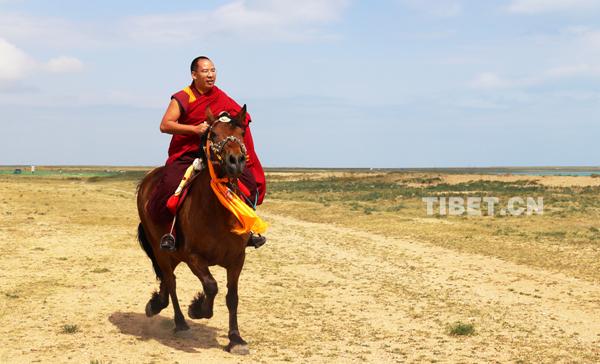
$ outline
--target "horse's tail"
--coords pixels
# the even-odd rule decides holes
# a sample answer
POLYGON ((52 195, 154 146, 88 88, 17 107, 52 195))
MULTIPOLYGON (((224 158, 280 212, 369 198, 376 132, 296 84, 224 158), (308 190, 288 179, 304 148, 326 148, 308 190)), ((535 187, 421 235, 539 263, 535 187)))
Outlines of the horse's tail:
POLYGON ((144 228, 141 222, 138 227, 138 240, 140 245, 152 262, 153 268, 155 272, 157 279, 162 280, 163 278, 163 274, 158 264, 155 256, 153 252, 152 247, 147 237, 144 228))

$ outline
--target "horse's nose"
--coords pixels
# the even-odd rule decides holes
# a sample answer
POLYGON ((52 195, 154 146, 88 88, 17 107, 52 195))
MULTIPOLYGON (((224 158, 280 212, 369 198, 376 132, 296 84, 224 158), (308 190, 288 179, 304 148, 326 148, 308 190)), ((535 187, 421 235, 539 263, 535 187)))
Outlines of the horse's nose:
POLYGON ((246 158, 244 154, 230 154, 226 160, 227 168, 231 176, 239 177, 242 173, 245 167, 246 162, 246 158))
POLYGON ((238 157, 238 159, 237 163, 242 166, 242 170, 245 165, 246 161, 246 156, 244 154, 240 154, 238 157))

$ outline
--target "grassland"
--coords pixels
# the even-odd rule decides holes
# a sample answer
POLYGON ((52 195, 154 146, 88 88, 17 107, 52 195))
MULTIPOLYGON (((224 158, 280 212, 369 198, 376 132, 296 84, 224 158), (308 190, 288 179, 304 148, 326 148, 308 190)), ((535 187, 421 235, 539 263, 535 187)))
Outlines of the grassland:
POLYGON ((492 256, 515 262, 538 267, 600 282, 600 187, 595 177, 472 176, 466 175, 456 183, 443 175, 392 173, 376 173, 356 176, 351 173, 340 173, 314 178, 311 174, 274 172, 270 176, 270 209, 308 221, 337 224, 388 236, 401 236, 461 251, 492 256), (502 215, 485 216, 487 209, 482 208, 482 216, 458 216, 440 215, 438 209, 435 216, 428 216, 422 198, 427 196, 444 197, 496 197, 501 201, 497 210, 512 197, 542 197, 544 202, 543 215, 520 216, 502 215), (564 179, 571 180, 572 185, 565 185, 564 179))
MULTIPOLYGON (((44 173, 0 176, 0 238, 4 243, 0 255, 0 362, 146 363, 227 362, 500 362, 543 363, 600 361, 600 197, 600 178, 588 177, 447 174, 427 172, 273 170, 268 172, 269 194, 259 212, 271 224, 266 247, 249 251, 240 284, 240 328, 252 351, 244 358, 233 357, 221 350, 227 342, 227 312, 224 301, 225 279, 224 269, 212 269, 221 287, 212 320, 189 321, 192 330, 174 336, 171 306, 154 318, 144 317, 144 306, 156 285, 149 262, 135 240, 135 187, 146 168, 58 168, 44 173), (512 196, 544 197, 544 215, 527 216, 427 216, 422 196, 494 196, 503 201, 512 196)), ((179 298, 184 310, 201 285, 185 266, 177 269, 179 298)))

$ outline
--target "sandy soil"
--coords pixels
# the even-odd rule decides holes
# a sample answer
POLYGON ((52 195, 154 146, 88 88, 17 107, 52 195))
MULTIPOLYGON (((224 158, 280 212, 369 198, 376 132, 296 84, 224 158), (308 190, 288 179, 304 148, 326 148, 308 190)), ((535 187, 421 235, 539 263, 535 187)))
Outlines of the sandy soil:
POLYGON ((418 186, 423 185, 412 181, 416 178, 440 178, 439 183, 445 183, 452 184, 465 183, 473 181, 489 181, 512 182, 528 180, 541 185, 560 187, 571 187, 600 186, 600 178, 589 176, 539 176, 508 174, 450 174, 428 173, 415 172, 407 173, 365 172, 323 171, 310 171, 280 172, 269 172, 270 178, 283 181, 306 180, 316 180, 332 178, 368 178, 383 177, 409 185, 418 186))
MULTIPOLYGON (((213 268, 221 290, 216 300, 215 315, 211 320, 188 320, 191 330, 174 336, 171 306, 154 318, 145 318, 144 307, 156 285, 150 263, 135 240, 136 217, 133 185, 127 182, 99 183, 48 179, 24 184, 13 178, 0 179, 0 239, 4 242, 0 255, 0 363, 98 363, 347 362, 516 362, 531 363, 580 362, 600 362, 600 286, 588 281, 480 255, 461 253, 401 237, 389 237, 326 224, 312 223, 271 212, 267 201, 261 213, 271 224, 268 244, 259 250, 249 250, 240 285, 240 330, 250 345, 251 354, 240 358, 222 351, 227 342, 227 317, 224 269, 213 268), (475 325, 475 335, 460 337, 448 335, 449 325, 458 321, 475 325), (75 333, 65 333, 65 325, 77 325, 75 333)), ((183 311, 201 286, 186 266, 177 269, 179 296, 183 311)))
POLYGON ((452 184, 481 180, 488 181, 512 182, 525 180, 534 181, 541 185, 562 187, 577 186, 581 187, 588 186, 600 186, 600 178, 597 178, 589 176, 529 176, 508 174, 506 175, 487 175, 483 174, 479 175, 473 174, 463 174, 449 175, 451 174, 443 176, 443 180, 447 183, 452 184))

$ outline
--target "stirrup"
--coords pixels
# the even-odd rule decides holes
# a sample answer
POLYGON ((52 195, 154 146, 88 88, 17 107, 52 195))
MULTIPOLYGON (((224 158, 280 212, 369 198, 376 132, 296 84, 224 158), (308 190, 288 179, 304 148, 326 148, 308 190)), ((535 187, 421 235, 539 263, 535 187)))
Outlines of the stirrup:
POLYGON ((161 237, 160 244, 160 248, 164 250, 170 251, 172 252, 176 250, 176 241, 174 235, 171 233, 167 233, 161 237))
POLYGON ((162 236, 159 245, 162 250, 166 250, 172 252, 173 252, 177 249, 176 245, 176 241, 175 237, 173 233, 174 230, 177 217, 175 216, 171 225, 171 227, 170 231, 162 236))

